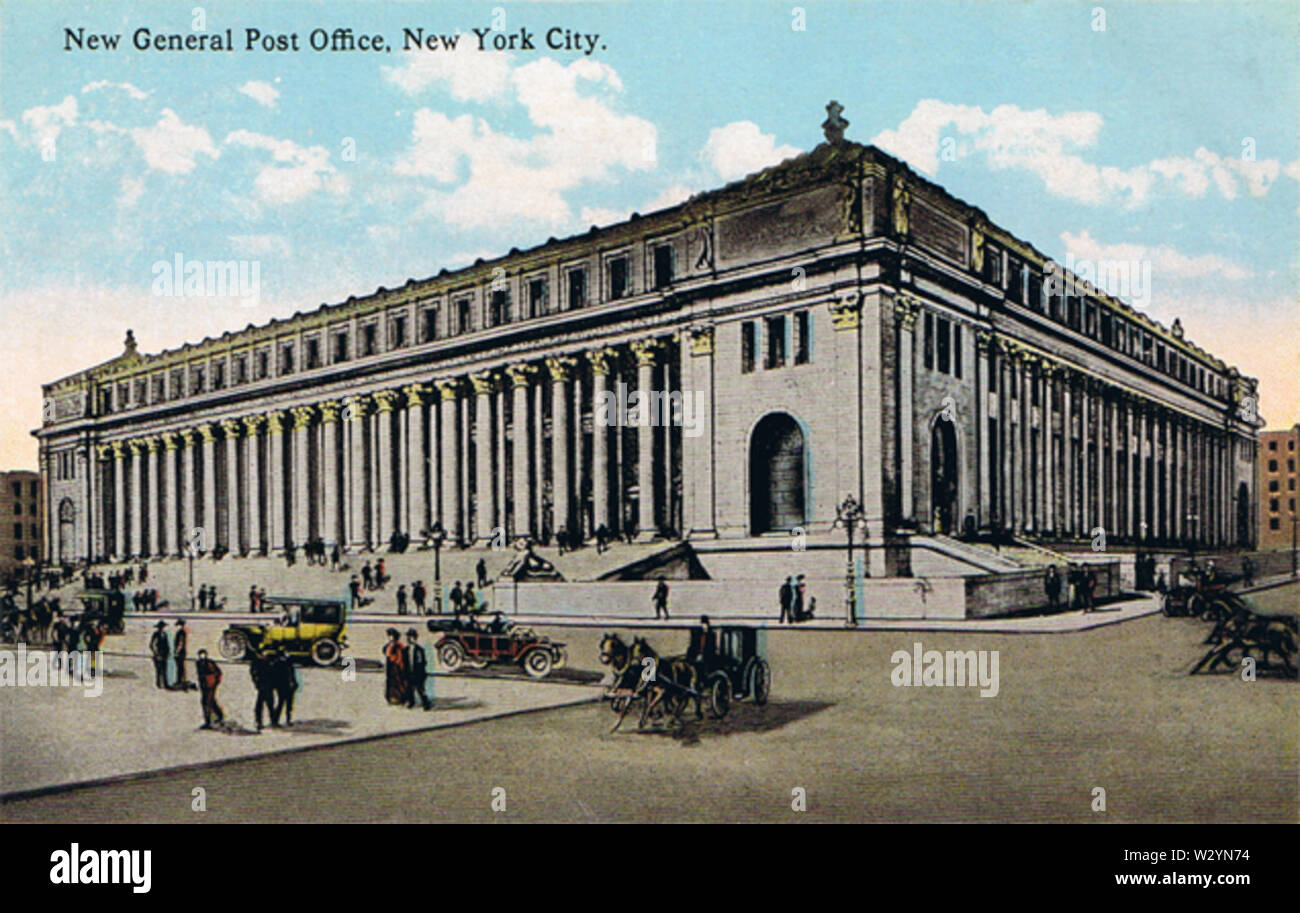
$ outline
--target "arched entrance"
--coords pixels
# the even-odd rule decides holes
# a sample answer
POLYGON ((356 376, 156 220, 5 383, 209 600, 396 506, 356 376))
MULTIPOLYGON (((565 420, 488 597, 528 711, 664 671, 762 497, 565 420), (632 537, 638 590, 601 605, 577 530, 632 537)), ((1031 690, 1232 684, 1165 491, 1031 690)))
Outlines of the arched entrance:
POLYGON ((951 421, 941 418, 934 423, 931 434, 930 463, 931 520, 936 533, 951 534, 955 532, 959 507, 958 502, 958 455, 955 429, 951 421))
POLYGON ((70 498, 64 498, 60 503, 58 509, 58 559, 62 561, 70 560, 74 553, 75 522, 75 508, 70 498))
POLYGON ((762 419, 752 432, 750 452, 751 508, 751 532, 755 535, 772 531, 788 530, 806 523, 806 461, 804 435, 796 419, 785 413, 772 413, 762 419))
POLYGON ((1250 520, 1251 510, 1251 502, 1249 494, 1249 487, 1243 482, 1238 485, 1237 498, 1237 538, 1239 546, 1246 547, 1250 546, 1252 529, 1250 520))

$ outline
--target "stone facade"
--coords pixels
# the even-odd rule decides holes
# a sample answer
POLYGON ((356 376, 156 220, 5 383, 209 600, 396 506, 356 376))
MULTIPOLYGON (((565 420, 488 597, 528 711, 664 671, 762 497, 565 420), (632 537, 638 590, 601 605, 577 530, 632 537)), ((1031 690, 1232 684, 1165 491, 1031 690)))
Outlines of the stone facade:
MULTIPOLYGON (((131 338, 122 357, 45 386, 47 422, 37 432, 49 504, 74 504, 72 542, 47 543, 57 558, 180 555, 188 543, 237 555, 274 553, 315 538, 353 550, 385 548, 395 533, 419 542, 436 523, 455 541, 552 534, 561 529, 590 538, 599 525, 644 538, 736 536, 831 527, 847 494, 864 506, 867 543, 879 547, 897 533, 1007 527, 1028 536, 1088 539, 1099 528, 1116 540, 1221 545, 1253 541, 1257 446, 1253 380, 1105 293, 1063 296, 1044 283, 1049 260, 880 150, 832 138, 808 153, 667 210, 359 298, 155 355, 138 354, 131 338), (695 427, 639 413, 611 423, 600 403, 633 391, 680 392, 703 406, 695 427), (56 477, 51 469, 64 452, 75 453, 73 478, 56 477)), ((871 549, 871 574, 893 573, 883 548, 871 549)))

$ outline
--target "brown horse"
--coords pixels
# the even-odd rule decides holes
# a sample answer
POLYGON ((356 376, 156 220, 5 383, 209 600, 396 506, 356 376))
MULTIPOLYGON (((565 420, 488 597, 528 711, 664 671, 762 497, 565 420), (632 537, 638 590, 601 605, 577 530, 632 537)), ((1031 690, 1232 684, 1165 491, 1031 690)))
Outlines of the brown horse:
POLYGON ((633 702, 639 698, 644 699, 638 729, 643 729, 650 718, 668 713, 672 722, 679 723, 688 700, 694 696, 697 720, 703 716, 698 688, 698 674, 694 666, 681 657, 660 657, 643 637, 635 637, 629 647, 617 633, 606 633, 600 642, 600 661, 614 671, 613 690, 625 692, 613 698, 613 709, 621 715, 611 731, 617 731, 629 711, 633 702))

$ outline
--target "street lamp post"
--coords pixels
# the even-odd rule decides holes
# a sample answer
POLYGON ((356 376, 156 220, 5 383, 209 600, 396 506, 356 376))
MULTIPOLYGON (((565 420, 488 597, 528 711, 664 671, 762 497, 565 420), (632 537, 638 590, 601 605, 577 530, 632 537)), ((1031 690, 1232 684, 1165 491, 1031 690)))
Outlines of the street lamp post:
POLYGON ((23 566, 25 570, 26 584, 26 601, 29 618, 32 607, 33 580, 36 562, 29 556, 23 559, 23 566))
POLYGON ((435 552, 435 566, 434 599, 437 614, 443 614, 443 590, 441 581, 440 560, 440 554, 441 548, 446 538, 445 530, 440 522, 435 522, 428 532, 428 540, 435 552))
POLYGON ((863 508, 853 495, 849 494, 837 508, 837 515, 832 528, 843 528, 847 535, 846 604, 846 627, 857 627, 856 590, 856 570, 854 562, 854 530, 860 527, 865 535, 867 527, 863 508))

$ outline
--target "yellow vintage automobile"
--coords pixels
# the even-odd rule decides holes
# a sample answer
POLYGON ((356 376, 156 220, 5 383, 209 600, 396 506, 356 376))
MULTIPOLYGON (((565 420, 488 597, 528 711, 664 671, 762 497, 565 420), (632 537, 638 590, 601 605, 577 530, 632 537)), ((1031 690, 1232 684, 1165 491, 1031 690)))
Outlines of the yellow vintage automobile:
POLYGON ((347 601, 340 599, 302 598, 294 597, 266 597, 262 603, 265 610, 278 616, 274 622, 267 624, 242 623, 229 625, 220 637, 219 646, 220 654, 228 660, 246 659, 255 651, 278 648, 294 659, 309 660, 322 667, 338 664, 347 645, 346 636, 347 601))

